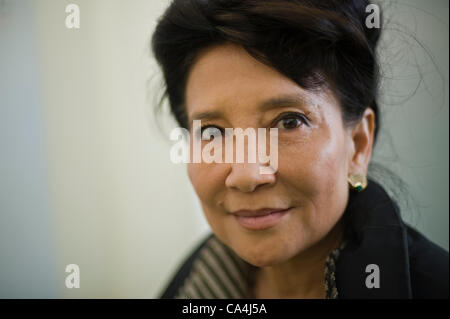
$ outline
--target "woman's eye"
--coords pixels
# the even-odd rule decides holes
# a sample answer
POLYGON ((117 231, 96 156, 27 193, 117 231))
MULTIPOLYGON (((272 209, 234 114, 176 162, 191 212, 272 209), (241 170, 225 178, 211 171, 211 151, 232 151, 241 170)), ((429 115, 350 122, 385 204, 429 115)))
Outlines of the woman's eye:
POLYGON ((212 135, 216 135, 220 134, 223 135, 224 133, 222 128, 212 125, 206 125, 200 129, 199 132, 201 135, 202 136, 203 136, 207 135, 208 137, 212 135))
POLYGON ((306 124, 306 120, 300 115, 294 114, 296 115, 289 115, 282 118, 276 123, 275 128, 288 130, 292 130, 297 128, 301 126, 302 124, 306 124))

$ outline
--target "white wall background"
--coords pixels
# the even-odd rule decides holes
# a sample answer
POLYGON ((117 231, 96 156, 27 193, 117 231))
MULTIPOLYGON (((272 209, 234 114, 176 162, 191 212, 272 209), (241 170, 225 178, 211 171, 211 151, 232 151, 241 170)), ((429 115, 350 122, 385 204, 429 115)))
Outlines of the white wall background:
MULTIPOLYGON (((209 231, 183 166, 172 164, 169 159, 170 142, 156 126, 151 109, 158 95, 160 78, 148 46, 156 21, 168 4, 168 0, 102 0, 20 1, 0 0, 0 201, 0 297, 119 298, 155 298, 190 249, 209 231), (81 29, 70 30, 65 27, 65 6, 70 3, 79 4, 81 12, 81 29), (81 270, 81 289, 65 289, 65 264, 77 263, 81 270)), ((448 248, 448 1, 403 0, 390 9, 396 22, 409 26, 429 49, 446 83, 433 70, 428 56, 416 45, 398 40, 399 32, 388 30, 384 43, 391 50, 381 58, 391 63, 384 73, 395 80, 385 80, 383 87, 384 127, 375 154, 375 159, 398 173, 409 185, 420 207, 418 216, 405 212, 405 218, 443 247, 448 248), (400 99, 412 91, 417 80, 414 56, 424 71, 424 83, 412 98, 401 104, 400 99)))

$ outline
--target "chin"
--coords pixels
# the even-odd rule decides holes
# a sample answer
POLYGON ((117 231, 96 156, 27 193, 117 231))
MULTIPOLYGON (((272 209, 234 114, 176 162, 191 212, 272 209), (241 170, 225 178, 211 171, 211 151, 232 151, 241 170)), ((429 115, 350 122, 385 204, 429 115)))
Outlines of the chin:
POLYGON ((288 257, 284 258, 280 257, 281 256, 271 254, 269 255, 263 255, 265 256, 259 255, 248 254, 240 257, 252 265, 256 267, 267 267, 274 266, 285 261, 289 259, 288 257))
POLYGON ((266 267, 273 266, 288 260, 292 257, 285 250, 279 249, 282 247, 269 247, 261 245, 258 247, 239 247, 242 249, 233 249, 242 259, 254 266, 259 267, 266 267))
POLYGON ((229 229, 222 229, 214 234, 219 238, 223 240, 221 241, 232 250, 242 259, 253 266, 260 267, 267 267, 276 265, 287 261, 292 258, 300 251, 305 248, 306 242, 294 235, 288 236, 289 228, 282 227, 268 231, 250 233, 233 224, 229 229))

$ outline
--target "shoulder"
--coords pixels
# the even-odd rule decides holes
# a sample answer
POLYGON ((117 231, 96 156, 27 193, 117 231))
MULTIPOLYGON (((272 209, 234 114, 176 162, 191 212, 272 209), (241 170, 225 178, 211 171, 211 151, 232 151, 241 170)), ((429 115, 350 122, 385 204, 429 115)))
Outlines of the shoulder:
POLYGON ((449 257, 448 252, 432 242, 423 235, 406 223, 401 218, 400 209, 396 202, 390 198, 382 186, 372 181, 364 192, 352 193, 345 214, 348 245, 342 251, 337 262, 337 282, 340 298, 448 298, 449 257), (378 280, 383 283, 374 289, 367 286, 365 268, 372 264, 378 265, 378 280))
POLYGON ((251 284, 250 280, 251 274, 254 268, 242 259, 212 234, 206 237, 187 257, 171 280, 161 297, 164 299, 228 299, 235 299, 248 298, 251 292, 250 288, 251 284))
POLYGON ((410 268, 411 284, 413 298, 449 298, 449 255, 447 251, 432 242, 411 226, 406 225, 410 268))
POLYGON ((188 255, 184 260, 176 271, 174 276, 173 276, 168 284, 165 288, 160 296, 161 299, 174 299, 179 289, 183 284, 191 272, 194 262, 197 258, 199 254, 208 242, 213 238, 213 234, 209 234, 203 239, 200 242, 188 255))

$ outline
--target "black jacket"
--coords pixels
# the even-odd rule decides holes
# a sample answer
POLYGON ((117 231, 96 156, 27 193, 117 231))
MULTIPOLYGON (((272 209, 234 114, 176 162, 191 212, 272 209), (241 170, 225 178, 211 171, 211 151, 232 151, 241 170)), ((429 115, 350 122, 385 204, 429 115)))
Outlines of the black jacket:
MULTIPOLYGON (((398 206, 388 195, 380 185, 371 180, 368 186, 364 191, 359 193, 351 192, 348 204, 343 216, 346 225, 345 236, 347 240, 347 244, 340 254, 336 266, 336 284, 340 298, 449 298, 449 284, 449 255, 446 251, 430 241, 414 229, 402 221, 398 206), (367 269, 367 265, 376 265, 379 271, 379 287, 368 288, 366 280, 373 273, 373 269, 367 269)), ((160 298, 175 298, 177 293, 191 273, 193 265, 207 242, 214 235, 210 235, 194 251, 183 264, 162 294, 160 298)))

